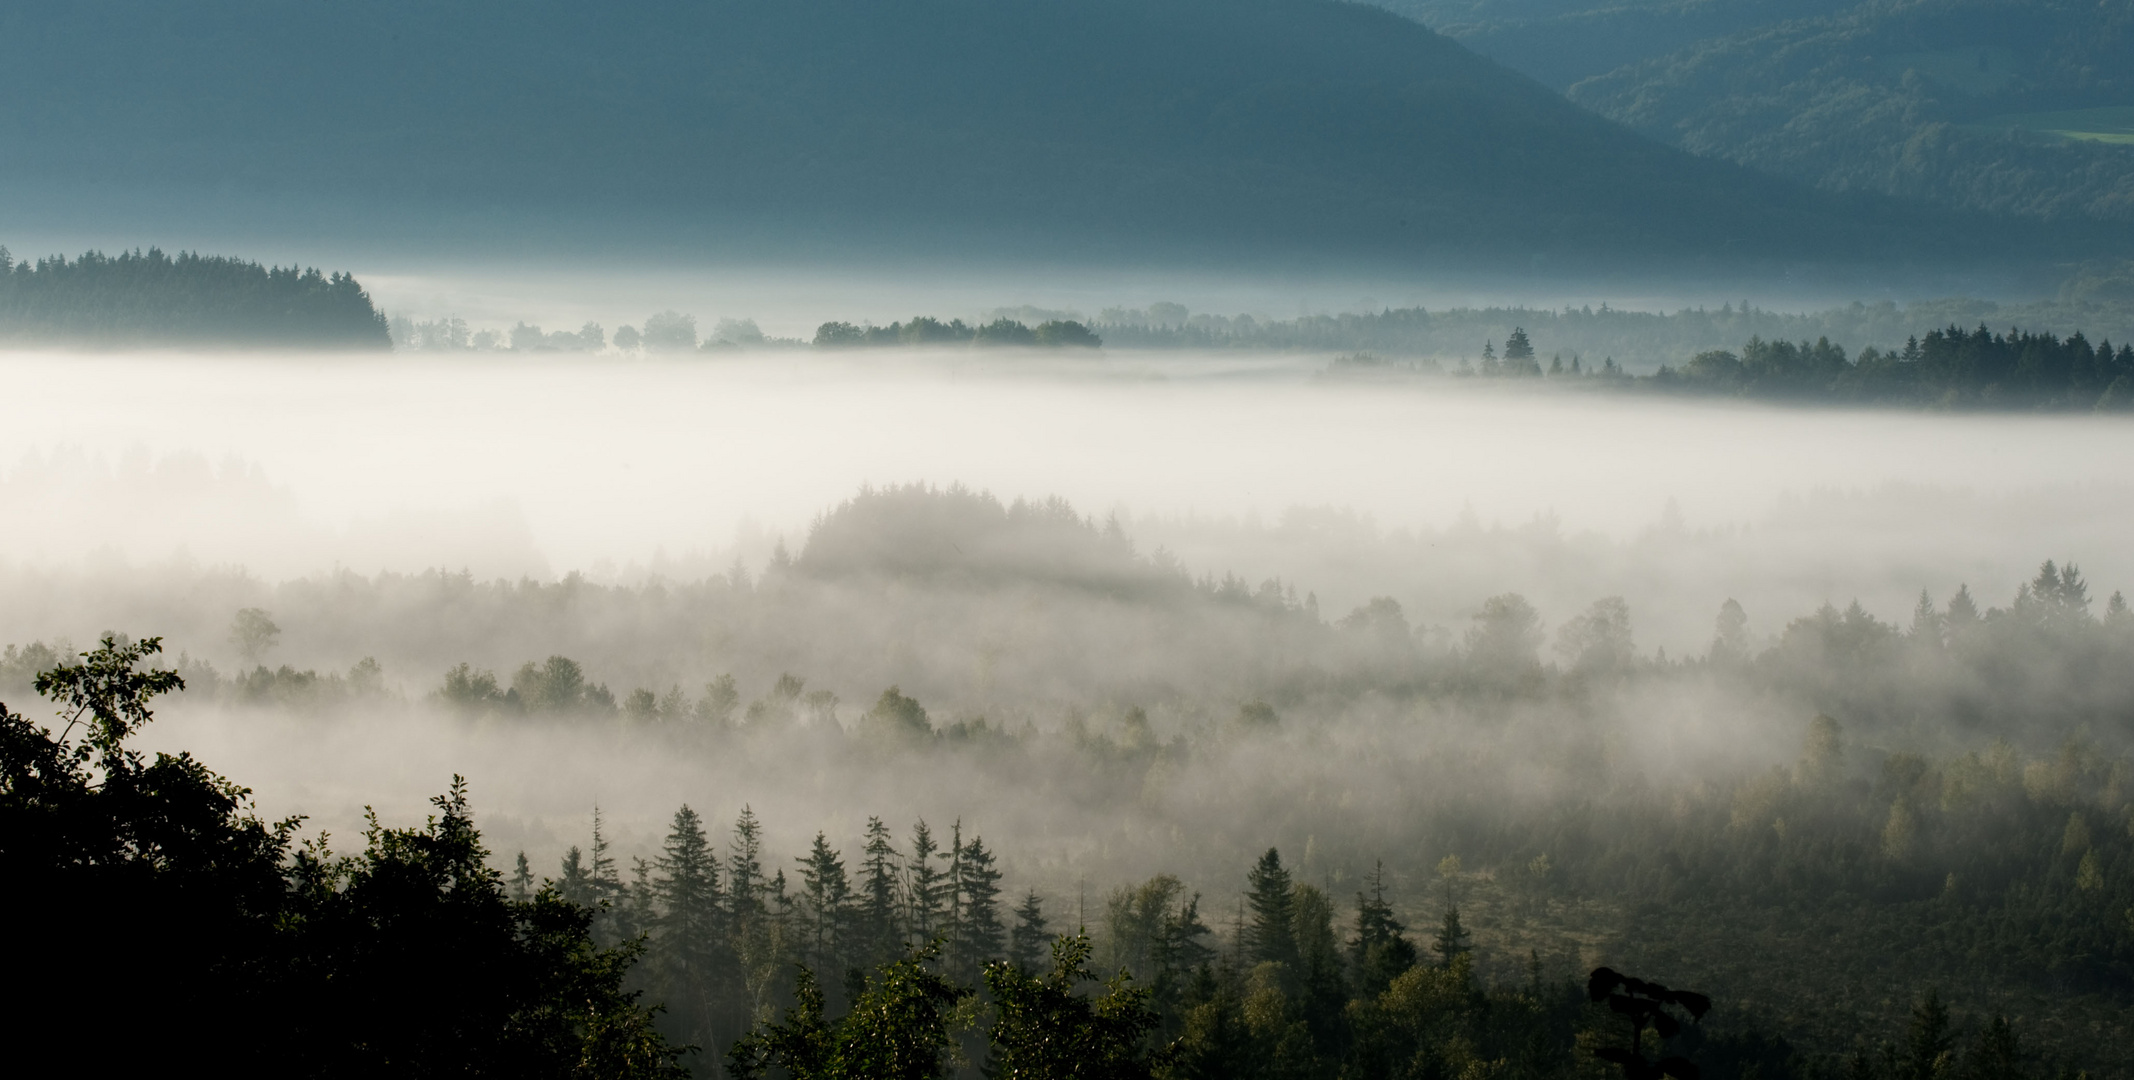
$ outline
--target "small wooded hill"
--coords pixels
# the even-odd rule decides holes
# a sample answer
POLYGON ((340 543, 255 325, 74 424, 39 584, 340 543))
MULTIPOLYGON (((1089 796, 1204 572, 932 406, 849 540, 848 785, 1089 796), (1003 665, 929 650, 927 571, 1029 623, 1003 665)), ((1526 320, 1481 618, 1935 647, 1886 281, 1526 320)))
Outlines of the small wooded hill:
POLYGON ((385 318, 352 275, 291 267, 270 267, 240 259, 183 252, 174 257, 155 249, 109 256, 93 251, 71 261, 62 256, 18 262, 0 246, 0 345, 75 345, 133 347, 235 346, 386 350, 391 346, 385 318))
POLYGON ((325 205, 343 222, 380 214, 412 236, 427 228, 539 246, 548 239, 717 251, 959 253, 974 250, 1030 258, 1164 254, 1178 261, 1247 252, 1476 260, 1527 267, 1536 256, 1709 255, 1721 259, 1886 256, 1981 243, 1980 229, 1951 229, 1684 154, 1635 136, 1414 22, 1376 8, 1311 0, 617 0, 369 0, 345 4, 290 4, 274 0, 98 0, 72 5, 20 5, 0 16, 0 60, 14 88, 0 122, 17 191, 64 190, 90 177, 110 192, 149 191, 173 201, 196 189, 286 207, 325 205))

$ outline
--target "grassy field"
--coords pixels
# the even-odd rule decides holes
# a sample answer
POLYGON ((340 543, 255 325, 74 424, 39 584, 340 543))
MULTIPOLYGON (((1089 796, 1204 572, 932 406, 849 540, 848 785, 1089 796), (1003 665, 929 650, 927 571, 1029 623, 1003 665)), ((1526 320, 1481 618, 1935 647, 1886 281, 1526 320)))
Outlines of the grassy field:
POLYGON ((2074 139, 2108 143, 2134 145, 2134 105, 2066 111, 2000 115, 1982 120, 1970 126, 1981 129, 2000 130, 2017 128, 2074 139))

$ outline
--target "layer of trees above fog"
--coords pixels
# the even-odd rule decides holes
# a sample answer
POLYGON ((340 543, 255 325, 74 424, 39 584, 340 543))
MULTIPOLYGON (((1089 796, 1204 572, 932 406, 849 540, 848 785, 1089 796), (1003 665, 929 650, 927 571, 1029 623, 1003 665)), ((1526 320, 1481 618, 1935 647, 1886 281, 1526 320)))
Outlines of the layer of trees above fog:
POLYGON ((72 261, 60 256, 18 262, 0 246, 0 342, 16 345, 82 345, 104 347, 257 347, 380 350, 391 347, 385 319, 352 275, 275 267, 232 258, 183 252, 174 257, 156 249, 107 256, 93 250, 72 261))

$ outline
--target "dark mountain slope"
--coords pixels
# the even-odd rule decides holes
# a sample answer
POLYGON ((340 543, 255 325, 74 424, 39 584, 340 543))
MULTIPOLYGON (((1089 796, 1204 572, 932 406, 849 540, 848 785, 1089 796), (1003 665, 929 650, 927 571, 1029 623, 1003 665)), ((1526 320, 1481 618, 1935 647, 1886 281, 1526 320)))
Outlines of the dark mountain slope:
POLYGON ((1668 54, 1704 40, 1750 30, 1779 22, 1840 12, 1853 6, 1853 0, 1369 0, 1376 5, 1413 18, 1478 52, 1559 90, 1631 63, 1668 54))
POLYGON ((601 5, 555 0, 357 0, 329 5, 263 0, 88 0, 68 5, 18 5, 0 16, 0 67, 9 73, 0 142, 13 150, 7 184, 18 207, 95 182, 98 192, 182 192, 291 215, 390 216, 401 229, 487 243, 506 237, 720 249, 958 251, 1043 255, 1294 253, 1407 260, 1453 256, 1522 265, 1538 254, 1755 255, 1795 259, 1923 250, 1946 231, 1878 205, 1850 203, 1652 144, 1409 21, 1370 7, 1294 0, 633 0, 601 5))
POLYGON ((2134 5, 2073 0, 1875 0, 1839 14, 1774 24, 1711 40, 1582 82, 1569 90, 1572 100, 1698 154, 1723 158, 1830 190, 1872 192, 1955 208, 2053 221, 2134 223, 2134 70, 2134 5))

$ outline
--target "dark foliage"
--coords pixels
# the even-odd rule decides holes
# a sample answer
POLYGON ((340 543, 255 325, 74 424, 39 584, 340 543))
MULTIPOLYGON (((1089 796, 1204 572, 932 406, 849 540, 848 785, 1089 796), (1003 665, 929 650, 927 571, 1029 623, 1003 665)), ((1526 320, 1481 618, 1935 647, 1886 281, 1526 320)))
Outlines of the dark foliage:
POLYGON ((509 898, 473 827, 463 784, 434 801, 440 814, 418 829, 390 829, 373 820, 361 855, 335 858, 319 841, 291 851, 296 820, 267 824, 249 813, 249 793, 184 755, 144 758, 124 743, 150 717, 147 699, 183 686, 176 674, 138 667, 161 650, 158 638, 129 644, 107 636, 98 649, 38 676, 38 688, 66 708, 59 734, 0 708, 0 877, 9 883, 0 917, 20 931, 7 993, 11 1030, 45 1059, 89 1057, 84 1073, 132 1072, 168 1062, 174 1047, 230 1076, 446 1075, 532 1077, 667 1077, 679 1075, 674 1054, 621 983, 636 951, 595 949, 588 933, 592 913, 545 890, 527 901, 509 898))
MULTIPOLYGON (((2131 21, 2124 6, 2064 0, 1922 0, 1905 4, 1863 3, 1834 10, 1763 10, 1763 18, 1661 56, 1640 59, 1571 87, 1570 98, 1639 130, 1687 149, 1838 191, 1874 191, 1939 204, 2047 221, 2134 222, 2127 193, 2134 188, 2134 153, 2119 139, 2124 121, 2101 117, 2080 137, 2059 133, 2086 125, 2065 111, 2126 105, 2130 83, 2124 67, 2131 21)), ((1594 11, 1586 27, 1615 23, 1617 13, 1594 11)), ((1648 12, 1631 11, 1623 22, 1633 24, 1648 12)), ((1735 18, 1759 8, 1745 4, 1735 18)))
POLYGON ((70 262, 63 255, 19 263, 0 247, 0 343, 151 347, 217 346, 381 350, 391 348, 385 319, 353 276, 337 272, 325 276, 315 269, 268 267, 239 259, 182 252, 174 258, 159 250, 124 252, 114 257, 91 251, 70 262))
POLYGON ((2048 333, 1992 332, 1982 325, 1969 332, 1953 326, 1910 340, 1900 352, 1869 347, 1850 360, 1842 347, 1822 338, 1812 344, 1752 339, 1738 354, 1717 350, 1700 354, 1678 373, 1665 370, 1654 379, 1658 385, 1686 385, 1759 398, 1947 407, 2119 411, 2134 409, 2134 345, 2113 348, 2109 340, 2093 345, 2079 331, 2063 339, 2048 333))

